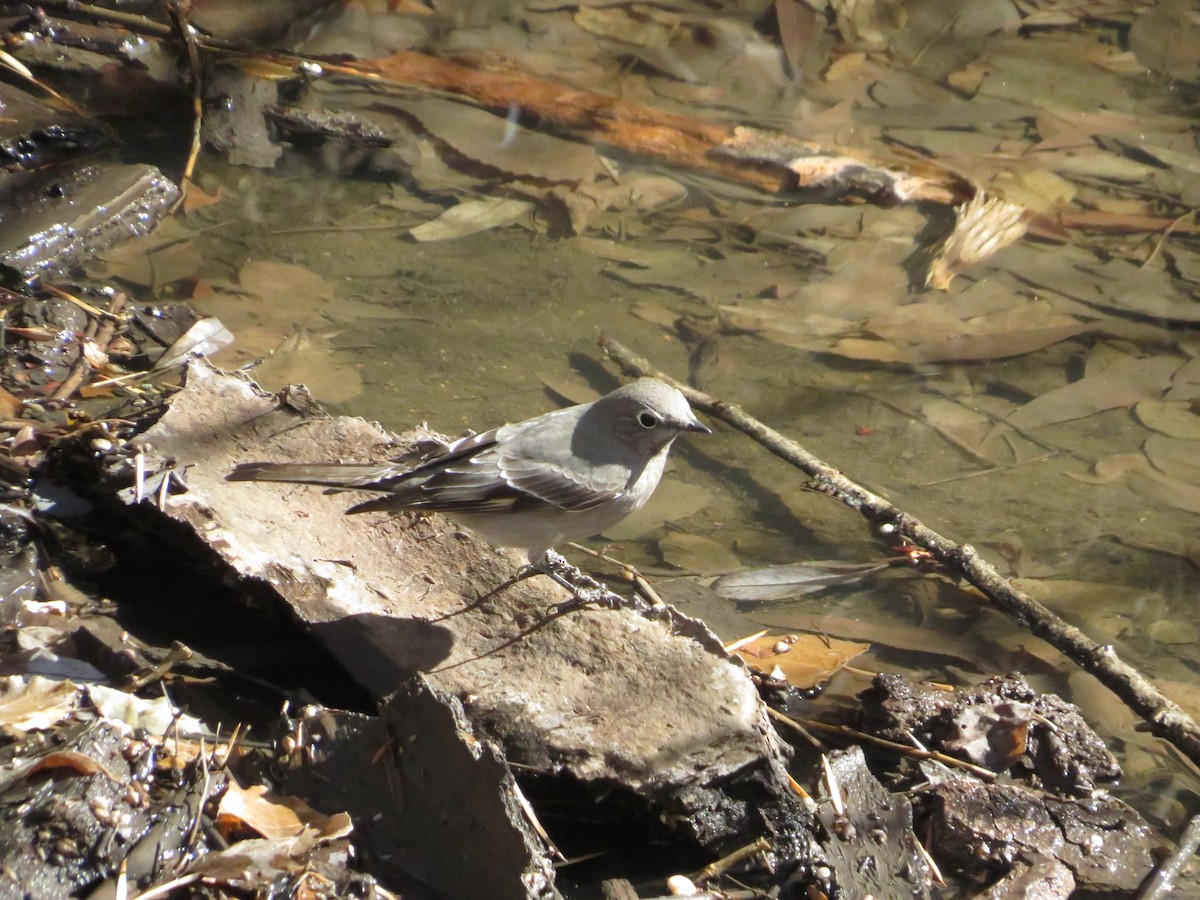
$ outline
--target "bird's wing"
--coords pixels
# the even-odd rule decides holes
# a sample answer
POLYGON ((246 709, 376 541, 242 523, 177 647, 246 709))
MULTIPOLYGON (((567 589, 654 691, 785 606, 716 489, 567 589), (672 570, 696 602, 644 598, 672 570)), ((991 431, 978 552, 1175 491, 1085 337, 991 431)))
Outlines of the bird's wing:
POLYGON ((542 503, 571 511, 587 510, 611 501, 623 492, 625 485, 621 483, 614 485, 599 483, 602 479, 581 475, 545 461, 502 455, 498 466, 506 482, 520 493, 524 499, 518 499, 514 506, 524 508, 542 503))
POLYGON ((582 476, 562 465, 545 459, 516 452, 503 436, 496 436, 500 429, 454 442, 416 467, 392 478, 382 479, 362 488, 388 491, 386 495, 355 505, 348 512, 382 511, 411 508, 450 513, 480 513, 553 507, 573 511, 587 510, 618 497, 626 488, 623 480, 608 478, 594 470, 587 476, 582 476))

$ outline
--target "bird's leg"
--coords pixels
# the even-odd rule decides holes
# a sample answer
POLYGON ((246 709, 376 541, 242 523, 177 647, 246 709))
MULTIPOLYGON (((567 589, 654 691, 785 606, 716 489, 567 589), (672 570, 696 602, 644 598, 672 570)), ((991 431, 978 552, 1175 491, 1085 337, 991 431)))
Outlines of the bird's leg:
POLYGON ((504 591, 527 579, 543 573, 543 571, 532 564, 526 564, 519 569, 517 573, 504 580, 501 584, 479 596, 467 605, 457 610, 429 620, 433 624, 477 609, 504 591))
POLYGON ((547 550, 531 559, 530 568, 547 576, 566 589, 573 595, 571 599, 554 607, 553 614, 558 615, 588 606, 615 609, 627 605, 628 601, 568 562, 565 557, 552 550, 547 550))
POLYGON ((572 598, 552 608, 552 613, 556 616, 588 606, 615 609, 630 605, 629 600, 613 592, 600 582, 584 573, 560 554, 552 550, 547 550, 540 553, 531 555, 530 562, 498 586, 481 595, 464 607, 430 620, 437 622, 477 609, 502 592, 531 577, 541 574, 550 578, 572 594, 572 598))

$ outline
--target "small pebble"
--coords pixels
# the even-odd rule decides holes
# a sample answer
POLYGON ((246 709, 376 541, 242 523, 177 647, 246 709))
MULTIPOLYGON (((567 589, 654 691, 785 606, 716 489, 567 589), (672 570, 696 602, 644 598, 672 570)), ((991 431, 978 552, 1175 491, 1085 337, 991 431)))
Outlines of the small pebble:
POLYGON ((695 884, 685 876, 681 875, 672 875, 667 880, 667 887, 671 896, 679 896, 683 897, 696 895, 698 890, 695 884))

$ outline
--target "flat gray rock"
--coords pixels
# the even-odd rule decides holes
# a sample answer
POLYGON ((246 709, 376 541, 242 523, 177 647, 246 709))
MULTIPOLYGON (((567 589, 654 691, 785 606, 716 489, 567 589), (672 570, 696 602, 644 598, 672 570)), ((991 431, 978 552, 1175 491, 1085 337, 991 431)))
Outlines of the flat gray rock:
POLYGON ((389 695, 412 673, 420 670, 435 689, 460 699, 473 728, 501 743, 510 760, 597 786, 597 796, 615 785, 642 797, 650 807, 683 818, 689 839, 712 851, 751 837, 765 819, 791 821, 797 805, 786 784, 783 745, 767 721, 753 684, 704 625, 668 609, 651 618, 630 610, 587 610, 549 619, 547 612, 569 595, 545 578, 534 578, 473 607, 473 600, 514 573, 523 560, 516 552, 496 550, 439 516, 369 514, 346 516, 343 511, 362 494, 327 494, 313 487, 224 481, 233 464, 250 461, 380 460, 398 454, 427 433, 415 432, 397 439, 361 419, 325 416, 302 389, 269 396, 247 381, 196 362, 165 416, 135 442, 145 449, 146 492, 152 493, 164 466, 186 469, 187 491, 142 499, 195 531, 253 591, 285 601, 364 687, 380 698, 389 695))

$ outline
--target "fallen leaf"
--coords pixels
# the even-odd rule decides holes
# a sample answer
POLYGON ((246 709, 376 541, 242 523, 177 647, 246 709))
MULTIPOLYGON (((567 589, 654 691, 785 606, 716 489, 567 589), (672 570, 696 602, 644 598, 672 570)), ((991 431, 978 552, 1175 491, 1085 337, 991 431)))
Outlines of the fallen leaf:
POLYGON ((720 596, 744 603, 770 602, 802 596, 838 586, 857 583, 867 577, 888 567, 889 563, 851 563, 835 560, 820 560, 741 571, 718 578, 710 588, 720 596))
POLYGON ((0 678, 0 729, 11 735, 18 735, 31 730, 46 730, 66 718, 77 708, 80 689, 71 681, 52 679, 39 676, 10 676, 0 678))
POLYGON ((218 318, 211 317, 198 320, 178 339, 171 345, 155 363, 156 368, 167 368, 186 362, 191 356, 210 356, 234 342, 234 336, 218 318))
POLYGON ((321 813, 297 797, 275 793, 259 783, 243 789, 236 781, 230 779, 228 788, 222 797, 217 812, 217 826, 226 837, 230 837, 241 827, 249 828, 268 840, 297 836, 307 828, 312 828, 323 834, 334 818, 321 813))
POLYGON ((1096 484, 1107 484, 1122 480, 1128 472, 1144 469, 1148 464, 1144 455, 1140 453, 1123 453, 1109 456, 1099 460, 1093 465, 1091 474, 1085 474, 1069 471, 1065 473, 1069 478, 1083 483, 1096 484))
POLYGON ((1200 440, 1169 437, 1165 435, 1153 435, 1143 444, 1143 451, 1154 468, 1166 475, 1180 479, 1194 485, 1200 485, 1200 440))
POLYGON ((238 282, 242 291, 252 294, 266 301, 292 304, 299 302, 305 306, 330 299, 333 295, 333 287, 325 278, 307 267, 278 261, 256 259, 246 263, 238 272, 238 282))
POLYGON ((1101 411, 1129 406, 1141 400, 1158 396, 1170 385, 1172 375, 1182 364, 1178 358, 1166 354, 1142 358, 1127 358, 1114 363, 1099 373, 1050 391, 1026 404, 1008 416, 1006 421, 1017 429, 1032 430, 1051 424, 1087 417, 1101 411))
POLYGON ((1195 643, 1200 641, 1200 629, 1194 623, 1182 620, 1163 619, 1152 623, 1146 628, 1146 635, 1153 640, 1160 643, 1171 645, 1179 645, 1195 643))
POLYGON ((791 634, 786 636, 766 635, 741 646, 735 652, 748 664, 769 673, 777 668, 791 685, 802 688, 813 687, 826 680, 858 656, 870 649, 870 645, 810 634, 791 634))
POLYGON ((254 378, 267 389, 280 389, 288 384, 303 383, 324 402, 343 403, 355 398, 363 391, 363 380, 354 354, 333 349, 325 338, 302 328, 275 348, 269 357, 254 368, 254 378))
POLYGON ((530 215, 534 208, 533 203, 509 198, 492 197, 483 199, 463 202, 447 210, 435 219, 409 230, 409 235, 417 241, 425 242, 455 239, 495 228, 508 226, 530 215))
POLYGON ((1170 437, 1194 440, 1200 440, 1200 415, 1195 410, 1192 403, 1187 401, 1169 401, 1153 399, 1139 401, 1134 407, 1134 413, 1139 422, 1147 428, 1170 437))
POLYGON ((1130 472, 1128 480, 1129 487, 1141 497, 1163 506, 1200 514, 1200 486, 1174 478, 1151 469, 1130 472))

